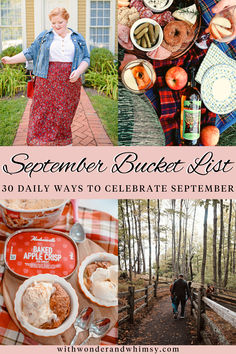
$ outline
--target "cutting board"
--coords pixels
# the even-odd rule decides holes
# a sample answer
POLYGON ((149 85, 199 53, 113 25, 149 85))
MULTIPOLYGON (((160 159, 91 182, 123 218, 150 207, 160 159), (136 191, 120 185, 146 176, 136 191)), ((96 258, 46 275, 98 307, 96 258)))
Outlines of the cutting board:
MULTIPOLYGON (((16 318, 14 311, 14 299, 19 286, 24 282, 20 280, 7 270, 4 272, 3 287, 3 294, 6 306, 12 319, 21 331, 27 336, 41 344, 50 345, 69 345, 75 334, 75 328, 72 326, 62 334, 54 337, 40 337, 27 332, 20 324, 16 318)), ((92 241, 87 238, 84 242, 78 245, 79 262, 76 270, 71 277, 67 280, 75 290, 77 294, 79 302, 79 313, 84 308, 88 306, 93 307, 95 319, 100 319, 105 317, 109 318, 111 322, 109 330, 116 324, 118 317, 118 307, 113 307, 107 308, 99 306, 93 303, 87 298, 84 295, 81 291, 77 280, 78 268, 82 261, 89 255, 99 252, 105 252, 102 248, 92 241)), ((79 334, 76 345, 79 345, 88 335, 88 331, 79 334)), ((100 339, 90 338, 87 344, 92 345, 96 345, 100 344, 100 339)))

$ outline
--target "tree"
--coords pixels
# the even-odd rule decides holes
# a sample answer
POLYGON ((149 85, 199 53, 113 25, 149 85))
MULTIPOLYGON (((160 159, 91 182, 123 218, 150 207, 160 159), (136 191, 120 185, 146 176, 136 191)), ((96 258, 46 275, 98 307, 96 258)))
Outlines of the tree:
POLYGON ((236 272, 236 210, 234 207, 234 222, 235 220, 234 227, 234 240, 233 255, 233 262, 232 269, 233 267, 232 271, 234 275, 236 272))
POLYGON ((180 262, 181 254, 180 250, 181 251, 182 235, 182 213, 183 199, 181 199, 180 203, 179 220, 179 232, 178 249, 177 261, 178 267, 178 273, 180 273, 180 262))
POLYGON ((135 235, 137 243, 137 273, 140 274, 141 272, 141 266, 140 268, 141 261, 140 257, 141 253, 141 248, 139 236, 138 231, 137 218, 135 204, 134 200, 131 201, 132 209, 133 209, 132 211, 134 219, 135 229, 135 235))
POLYGON ((132 263, 131 246, 131 234, 130 223, 129 214, 128 205, 128 201, 127 199, 125 200, 126 206, 126 214, 128 229, 128 246, 129 262, 129 278, 132 283, 133 278, 132 273, 132 263))
POLYGON ((172 202, 172 267, 173 273, 176 273, 176 258, 175 260, 176 250, 175 233, 175 209, 176 203, 175 199, 172 199, 171 204, 172 202))
MULTIPOLYGON (((123 244, 123 257, 125 268, 126 273, 128 268, 127 269, 126 252, 126 231, 127 229, 125 223, 125 218, 123 205, 123 201, 121 200, 119 204, 121 213, 122 227, 123 244)), ((121 257, 121 255, 119 252, 119 257, 121 257)), ((120 241, 119 244, 120 246, 120 241)), ((120 261, 119 263, 121 263, 120 261)))
POLYGON ((195 224, 196 215, 197 205, 197 201, 195 201, 194 208, 193 220, 192 225, 192 229, 191 238, 189 244, 189 269, 191 282, 193 279, 193 275, 192 262, 193 256, 194 258, 193 251, 193 242, 194 238, 195 224))
POLYGON ((205 202, 205 209, 204 218, 203 235, 203 257, 202 261, 201 276, 201 283, 204 287, 205 277, 206 259, 207 255, 207 230, 208 212, 209 201, 208 198, 205 202))
POLYGON ((221 198, 220 203, 220 237, 219 241, 218 258, 218 285, 221 286, 222 284, 222 270, 221 266, 222 254, 223 234, 224 230, 224 225, 223 227, 224 219, 223 205, 223 201, 221 198))
POLYGON ((144 251, 142 243, 142 234, 141 221, 142 217, 141 204, 141 200, 138 200, 138 222, 139 236, 141 248, 143 264, 143 273, 146 273, 146 263, 145 258, 144 251))
POLYGON ((213 281, 215 286, 217 283, 217 247, 216 243, 217 237, 217 205, 218 201, 217 200, 213 200, 213 281))
POLYGON ((229 213, 228 230, 228 235, 227 240, 228 238, 227 247, 227 255, 225 269, 224 286, 225 287, 227 286, 228 278, 229 266, 229 262, 231 245, 230 240, 231 242, 231 228, 232 210, 232 198, 230 201, 229 213))
POLYGON ((158 198, 157 203, 157 229, 155 230, 156 238, 156 281, 160 280, 159 279, 160 260, 160 201, 158 198))
POLYGON ((150 201, 148 198, 147 203, 147 211, 148 225, 148 229, 149 245, 149 284, 151 284, 152 278, 152 259, 151 254, 152 250, 151 239, 151 231, 150 214, 150 201))
POLYGON ((186 260, 187 254, 187 238, 188 222, 189 214, 188 216, 189 210, 189 200, 185 200, 184 202, 185 206, 185 225, 183 237, 183 250, 182 261, 181 272, 186 275, 187 273, 187 258, 186 260))

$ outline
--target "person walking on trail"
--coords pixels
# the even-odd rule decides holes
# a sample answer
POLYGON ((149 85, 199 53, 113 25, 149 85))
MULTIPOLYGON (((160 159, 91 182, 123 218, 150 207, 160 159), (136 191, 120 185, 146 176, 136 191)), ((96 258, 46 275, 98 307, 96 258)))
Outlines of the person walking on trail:
POLYGON ((171 283, 170 287, 171 299, 173 311, 174 314, 177 310, 176 305, 176 296, 172 294, 172 290, 174 283, 177 279, 176 277, 173 281, 173 283, 171 283))
POLYGON ((212 284, 207 284, 206 294, 207 298, 210 298, 211 300, 212 296, 211 296, 214 292, 214 286, 210 285, 212 284))
POLYGON ((36 77, 34 94, 30 110, 29 124, 28 128, 27 141, 27 146, 64 146, 72 144, 72 135, 71 126, 79 102, 82 83, 81 76, 86 70, 90 63, 90 57, 85 40, 81 34, 68 27, 69 14, 65 8, 55 8, 49 13, 49 17, 51 24, 51 30, 46 30, 39 34, 30 47, 24 50, 20 53, 12 57, 6 56, 1 59, 3 64, 15 64, 33 60, 33 73, 36 77))
POLYGON ((175 300, 176 306, 176 310, 174 314, 174 318, 177 319, 178 315, 178 308, 180 302, 181 304, 181 311, 180 318, 184 318, 185 307, 186 301, 189 298, 190 294, 189 289, 187 283, 183 278, 183 274, 180 274, 178 280, 175 281, 173 285, 171 293, 176 297, 176 302, 175 300))

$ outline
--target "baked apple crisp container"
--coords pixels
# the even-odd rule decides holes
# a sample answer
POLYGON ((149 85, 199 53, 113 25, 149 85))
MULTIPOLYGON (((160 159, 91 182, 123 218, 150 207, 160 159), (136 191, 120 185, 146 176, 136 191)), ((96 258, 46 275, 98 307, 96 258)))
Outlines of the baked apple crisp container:
POLYGON ((65 233, 57 231, 44 229, 27 229, 18 231, 11 235, 6 241, 4 251, 4 260, 7 267, 14 275, 21 279, 26 279, 36 275, 49 273, 64 278, 68 278, 73 274, 77 267, 78 263, 78 251, 76 243, 65 233))
POLYGON ((55 226, 62 213, 64 208, 66 204, 69 200, 65 200, 60 204, 53 207, 41 209, 33 210, 14 209, 7 207, 0 199, 0 209, 4 223, 11 229, 34 228, 49 228, 55 226))

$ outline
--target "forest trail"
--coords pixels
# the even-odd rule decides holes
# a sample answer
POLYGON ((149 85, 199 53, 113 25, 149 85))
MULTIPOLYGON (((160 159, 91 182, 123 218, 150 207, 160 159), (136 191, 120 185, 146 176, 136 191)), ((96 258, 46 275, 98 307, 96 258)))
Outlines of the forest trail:
MULTIPOLYGON (((175 320, 173 316, 171 303, 170 296, 166 296, 159 299, 157 299, 155 304, 145 318, 140 321, 139 325, 135 324, 133 328, 131 326, 128 336, 127 340, 127 344, 132 345, 132 344, 137 345, 185 345, 196 344, 196 340, 192 334, 196 332, 191 329, 190 308, 190 303, 188 299, 185 309, 185 319, 179 319, 175 320)), ((179 313, 180 311, 180 304, 179 306, 179 313)))

